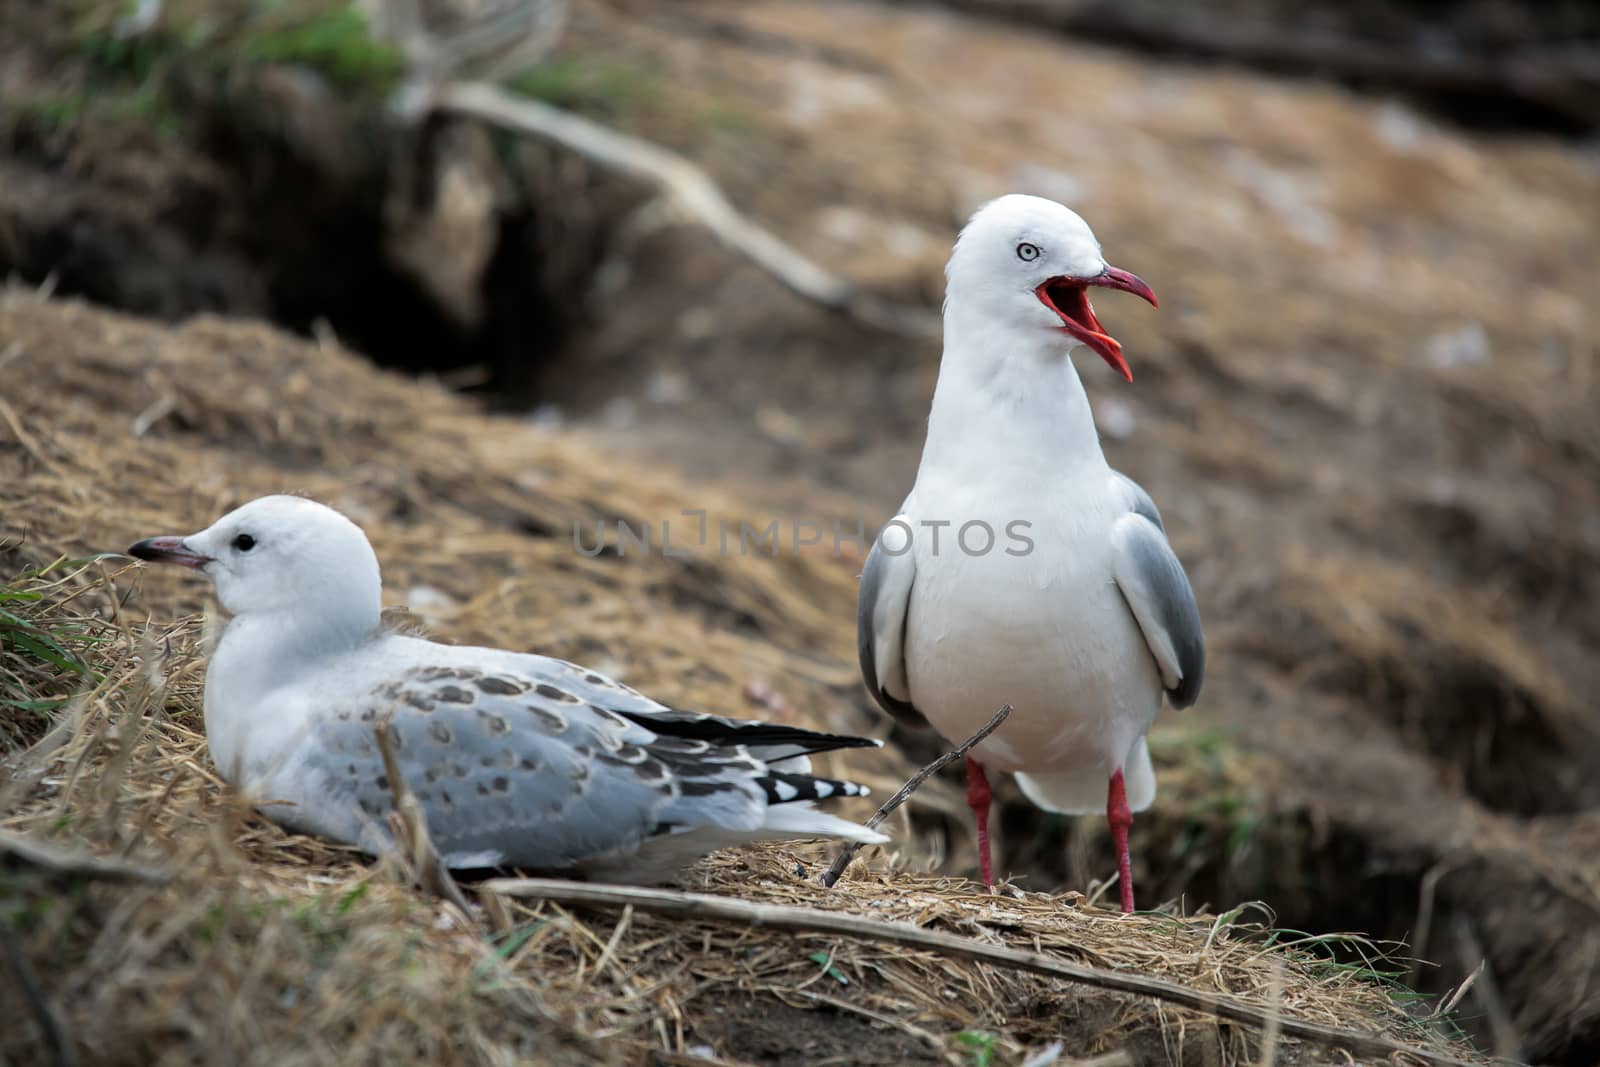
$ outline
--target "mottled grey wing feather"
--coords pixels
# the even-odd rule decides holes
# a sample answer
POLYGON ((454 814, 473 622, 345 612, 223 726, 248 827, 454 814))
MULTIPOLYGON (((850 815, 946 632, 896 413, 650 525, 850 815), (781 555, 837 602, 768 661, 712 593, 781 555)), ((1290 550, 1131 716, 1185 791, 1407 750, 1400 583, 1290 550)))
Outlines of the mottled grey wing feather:
POLYGON ((329 808, 337 810, 342 799, 379 825, 392 807, 390 789, 373 737, 374 722, 387 715, 399 769, 424 808, 435 844, 450 866, 513 866, 555 870, 594 856, 632 851, 647 837, 676 826, 713 825, 752 830, 760 825, 766 800, 760 780, 764 765, 737 747, 719 749, 706 742, 658 736, 620 714, 590 704, 573 689, 522 675, 443 666, 416 668, 350 707, 325 716, 306 746, 308 769, 322 771, 332 793, 329 808))
POLYGON ((538 682, 546 682, 570 693, 581 701, 620 712, 634 711, 650 713, 672 711, 669 707, 615 680, 586 667, 556 658, 534 654, 508 654, 507 658, 518 676, 526 676, 538 682))
POLYGON ((1117 585, 1132 612, 1159 667, 1169 700, 1175 708, 1186 708, 1196 702, 1203 678, 1205 654, 1203 632, 1194 593, 1182 566, 1169 545, 1153 501, 1135 482, 1113 471, 1114 484, 1122 491, 1129 504, 1129 513, 1115 520, 1112 529, 1114 575, 1117 585))
POLYGON ((904 658, 906 620, 915 577, 915 563, 909 551, 895 556, 883 551, 881 542, 874 542, 861 578, 858 594, 858 655, 865 684, 879 705, 896 719, 913 726, 926 726, 926 719, 911 702, 904 658))

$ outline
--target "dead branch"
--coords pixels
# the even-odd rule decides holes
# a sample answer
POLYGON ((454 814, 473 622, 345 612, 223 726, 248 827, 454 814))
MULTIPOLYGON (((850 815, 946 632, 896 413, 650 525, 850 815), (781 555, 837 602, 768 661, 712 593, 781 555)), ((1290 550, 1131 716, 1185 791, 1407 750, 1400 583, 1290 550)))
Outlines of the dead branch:
POLYGON ((1464 916, 1457 916, 1452 924, 1460 964, 1464 970, 1476 967, 1473 971, 1478 980, 1470 985, 1474 995, 1488 1020, 1495 1058, 1511 1062, 1522 1062, 1522 1041, 1506 1003, 1501 995, 1486 953, 1469 919, 1464 916))
MULTIPOLYGON (((483 889, 513 897, 532 897, 570 904, 623 906, 691 920, 724 922, 796 932, 820 933, 920 948, 955 958, 1021 970, 1126 994, 1150 997, 1184 1008, 1258 1028, 1266 1028, 1273 1010, 1142 975, 1090 967, 1003 945, 995 945, 898 922, 885 922, 851 914, 782 905, 762 904, 703 894, 538 878, 489 880, 483 889)), ((1282 1016, 1279 1020, 1280 1034, 1371 1056, 1404 1055, 1429 1064, 1473 1067, 1466 1061, 1368 1033, 1282 1016)))
POLYGON ((472 910, 431 840, 425 812, 405 781, 393 752, 388 719, 383 719, 374 726, 374 733, 389 782, 395 808, 389 818, 390 828, 420 887, 431 895, 445 900, 459 908, 464 921, 471 923, 472 910))
POLYGON ((709 230, 725 247, 751 261, 794 292, 826 308, 876 328, 909 336, 934 337, 937 333, 938 317, 926 309, 888 302, 865 293, 857 285, 830 273, 781 239, 740 212, 705 171, 675 152, 544 103, 511 95, 493 85, 480 82, 457 82, 438 86, 427 98, 434 109, 468 116, 557 143, 607 169, 639 178, 656 185, 680 212, 709 230))
MULTIPOLYGON (((921 769, 884 803, 865 825, 867 829, 874 829, 889 815, 904 803, 927 779, 953 762, 966 756, 969 751, 986 738, 1006 719, 1012 710, 1010 704, 1001 707, 984 726, 960 745, 921 769)), ((834 886, 862 846, 862 842, 849 842, 821 877, 822 884, 830 889, 834 886)))
POLYGON ((1271 958, 1271 971, 1268 995, 1269 1001, 1269 1012, 1259 1051, 1258 1062, 1262 1067, 1275 1067, 1277 1048, 1283 1021, 1282 1005, 1284 990, 1285 965, 1281 956, 1271 958))

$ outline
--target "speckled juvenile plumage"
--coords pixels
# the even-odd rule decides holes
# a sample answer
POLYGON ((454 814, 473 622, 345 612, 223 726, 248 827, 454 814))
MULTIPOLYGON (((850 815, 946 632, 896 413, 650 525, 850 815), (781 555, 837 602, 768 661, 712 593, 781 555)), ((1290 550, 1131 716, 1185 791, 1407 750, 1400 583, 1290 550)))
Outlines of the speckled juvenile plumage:
POLYGON ((506 866, 542 870, 578 869, 618 880, 661 881, 708 850, 756 840, 797 836, 835 836, 880 842, 882 836, 811 807, 811 800, 864 794, 862 787, 809 774, 808 754, 877 742, 670 708, 592 670, 557 659, 490 648, 451 646, 383 631, 378 624, 380 589, 376 560, 362 531, 332 510, 297 497, 268 497, 243 506, 197 535, 141 541, 132 554, 194 566, 211 576, 233 616, 207 670, 206 727, 213 758, 226 779, 251 793, 264 814, 290 827, 379 851, 387 847, 392 793, 373 731, 385 721, 399 770, 425 809, 433 839, 449 866, 506 866))

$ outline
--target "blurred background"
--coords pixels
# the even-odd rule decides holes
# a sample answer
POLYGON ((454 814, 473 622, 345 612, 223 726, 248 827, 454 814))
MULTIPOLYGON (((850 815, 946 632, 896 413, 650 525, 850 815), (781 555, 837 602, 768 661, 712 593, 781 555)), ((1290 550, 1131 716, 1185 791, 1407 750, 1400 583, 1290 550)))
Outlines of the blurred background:
MULTIPOLYGON (((1430 964, 1396 972, 1394 982, 1438 993, 1487 960, 1462 1015, 1484 1047, 1546 1063, 1600 1060, 1600 581, 1600 435, 1595 382, 1600 333, 1600 6, 1585 1, 957 0, 947 3, 378 0, 141 0, 137 4, 0 0, 0 271, 25 285, 166 321, 211 311, 339 340, 383 366, 436 380, 492 410, 740 494, 757 511, 878 526, 910 487, 937 365, 941 270, 956 229, 984 199, 1018 190, 1065 201, 1093 225, 1110 261, 1147 279, 1162 310, 1108 295, 1098 313, 1127 349, 1135 383, 1080 360, 1110 461, 1151 489, 1196 586, 1211 645, 1208 686, 1196 711, 1164 717, 1153 739, 1163 794, 1135 828, 1136 874, 1150 896, 1218 910, 1259 898, 1288 929, 1401 939, 1430 964), (649 177, 651 144, 678 153, 784 247, 782 278, 649 177), (463 82, 582 118, 575 130, 521 131, 449 96, 463 82), (829 275, 806 295, 793 282, 813 266, 829 275)), ((1007 788, 997 864, 1030 890, 1082 889, 1109 868, 1103 825, 1041 816, 1007 788)), ((923 865, 970 874, 974 856, 960 805, 921 815, 923 865)), ((931 756, 936 740, 896 734, 911 758, 931 756)))

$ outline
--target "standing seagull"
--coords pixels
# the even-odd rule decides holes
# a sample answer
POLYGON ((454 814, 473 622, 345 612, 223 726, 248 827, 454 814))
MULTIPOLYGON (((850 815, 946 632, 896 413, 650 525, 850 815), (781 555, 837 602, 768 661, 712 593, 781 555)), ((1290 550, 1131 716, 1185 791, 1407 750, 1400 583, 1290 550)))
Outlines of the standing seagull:
POLYGON ((981 868, 986 887, 993 884, 987 829, 990 794, 985 767, 1014 773, 1023 792, 1039 807, 1058 813, 1106 812, 1116 846, 1122 910, 1134 909, 1127 834, 1133 814, 1152 803, 1156 786, 1145 737, 1165 695, 1175 708, 1193 705, 1203 677, 1204 645, 1195 597, 1151 499, 1136 483, 1108 467, 1070 352, 1087 345, 1131 382, 1119 343, 1104 332, 1087 298, 1089 286, 1125 290, 1157 304, 1142 279, 1106 264, 1093 233, 1076 213, 1048 199, 1010 194, 981 207, 961 233, 947 267, 943 355, 921 463, 911 492, 870 553, 861 581, 858 609, 859 653, 866 683, 886 711, 957 741, 973 734, 1001 703, 1013 705, 1013 715, 967 759, 968 799, 977 821, 981 868))
POLYGON ((657 882, 713 849, 762 840, 825 836, 880 843, 884 836, 813 808, 813 799, 865 794, 864 787, 810 775, 807 754, 879 743, 774 724, 723 718, 670 708, 589 669, 556 659, 489 648, 450 646, 385 631, 380 625, 381 587, 378 561, 363 531, 334 509, 298 497, 269 496, 244 504, 199 534, 143 540, 128 550, 134 557, 198 569, 214 581, 222 605, 233 615, 208 665, 204 723, 212 758, 226 780, 253 795, 267 817, 295 829, 381 852, 391 846, 386 820, 393 800, 373 727, 386 720, 397 766, 425 811, 432 836, 447 866, 570 869, 616 881, 657 882))

